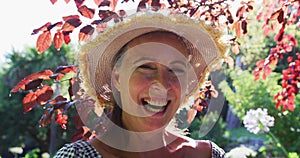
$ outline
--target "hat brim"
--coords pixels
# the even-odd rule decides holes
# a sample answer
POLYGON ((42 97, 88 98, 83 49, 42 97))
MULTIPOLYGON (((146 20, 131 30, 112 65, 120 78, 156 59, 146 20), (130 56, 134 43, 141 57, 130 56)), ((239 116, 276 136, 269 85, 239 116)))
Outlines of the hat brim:
POLYGON ((166 16, 159 13, 139 13, 141 14, 136 14, 108 29, 103 33, 83 47, 81 52, 79 54, 79 66, 81 71, 81 75, 83 79, 83 84, 87 94, 97 100, 101 105, 111 101, 111 83, 112 63, 119 50, 130 41, 135 38, 146 33, 157 31, 165 31, 172 32, 186 39, 192 45, 188 46, 192 55, 190 61, 198 80, 193 89, 196 90, 203 82, 207 72, 210 70, 211 66, 223 58, 226 50, 226 47, 220 40, 222 33, 200 21, 193 20, 183 15, 170 15, 166 16))

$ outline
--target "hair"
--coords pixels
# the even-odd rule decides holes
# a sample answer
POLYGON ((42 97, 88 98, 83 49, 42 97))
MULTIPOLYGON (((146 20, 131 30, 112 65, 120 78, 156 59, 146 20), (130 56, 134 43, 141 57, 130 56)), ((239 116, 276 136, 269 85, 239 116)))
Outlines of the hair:
MULTIPOLYGON (((114 57, 113 60, 111 67, 113 68, 114 67, 118 68, 120 67, 125 53, 129 48, 129 44, 138 39, 149 35, 155 34, 159 34, 170 35, 167 37, 173 36, 177 37, 177 41, 179 41, 186 49, 187 47, 187 53, 190 54, 188 47, 186 42, 190 42, 184 38, 172 32, 163 30, 158 30, 160 31, 155 31, 146 33, 139 36, 131 40, 122 47, 117 53, 114 57)), ((112 84, 112 92, 111 99, 112 111, 110 117, 111 121, 117 125, 123 128, 124 128, 122 122, 122 107, 120 95, 120 93, 112 84)))

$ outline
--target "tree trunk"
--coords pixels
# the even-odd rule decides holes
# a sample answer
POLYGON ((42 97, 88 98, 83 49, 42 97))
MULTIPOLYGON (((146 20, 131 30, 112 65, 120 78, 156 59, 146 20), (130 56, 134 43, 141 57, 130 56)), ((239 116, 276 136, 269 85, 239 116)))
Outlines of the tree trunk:
POLYGON ((230 107, 229 107, 227 112, 226 121, 227 127, 230 131, 231 130, 235 128, 237 128, 241 126, 241 122, 237 116, 233 113, 230 107))
POLYGON ((55 153, 57 149, 57 144, 56 146, 57 138, 57 125, 54 118, 53 120, 52 118, 52 121, 50 127, 50 140, 49 151, 50 155, 56 154, 55 153))
MULTIPOLYGON (((51 122, 50 129, 50 140, 49 151, 50 155, 56 154, 55 153, 57 150, 57 123, 55 121, 55 116, 51 116, 53 117, 51 122)), ((56 96, 60 94, 60 83, 56 83, 56 87, 55 91, 54 96, 56 96)))

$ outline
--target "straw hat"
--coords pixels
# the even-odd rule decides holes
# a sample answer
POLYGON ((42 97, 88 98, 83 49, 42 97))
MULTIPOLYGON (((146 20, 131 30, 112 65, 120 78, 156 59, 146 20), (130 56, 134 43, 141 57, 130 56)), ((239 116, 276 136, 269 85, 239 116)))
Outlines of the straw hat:
POLYGON ((187 44, 190 54, 190 61, 198 80, 193 85, 193 91, 197 90, 203 83, 206 75, 210 70, 214 64, 218 63, 223 58, 224 58, 227 47, 221 40, 222 33, 210 26, 205 24, 201 21, 192 19, 184 15, 153 12, 139 12, 127 18, 111 27, 87 44, 83 46, 79 54, 78 53, 79 66, 83 82, 83 86, 88 96, 90 96, 94 99, 101 105, 110 104, 111 100, 112 87, 111 86, 111 75, 113 67, 112 63, 116 55, 123 46, 133 39, 143 34, 158 31, 166 31, 174 33, 182 37, 188 41, 187 44))

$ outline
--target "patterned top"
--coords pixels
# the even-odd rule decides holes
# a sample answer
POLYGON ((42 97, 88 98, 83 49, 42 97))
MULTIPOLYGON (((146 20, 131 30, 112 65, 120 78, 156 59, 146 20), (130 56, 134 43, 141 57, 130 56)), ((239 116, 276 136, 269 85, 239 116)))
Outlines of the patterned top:
MULTIPOLYGON (((102 158, 102 156, 98 153, 94 147, 87 142, 82 140, 80 140, 73 143, 64 145, 56 154, 54 157, 55 158, 102 158)), ((210 142, 212 146, 212 158, 225 158, 225 154, 224 150, 217 146, 215 143, 211 142, 210 142)))

